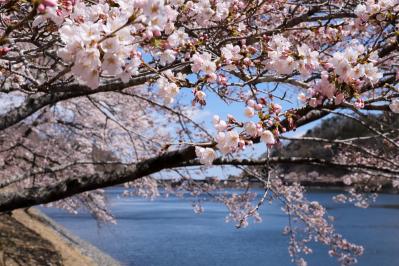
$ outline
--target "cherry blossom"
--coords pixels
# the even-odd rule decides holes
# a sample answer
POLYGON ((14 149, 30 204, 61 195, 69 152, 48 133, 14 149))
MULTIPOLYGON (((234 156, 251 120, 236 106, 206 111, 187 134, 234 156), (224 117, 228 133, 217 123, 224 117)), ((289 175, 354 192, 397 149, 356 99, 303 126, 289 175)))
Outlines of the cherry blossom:
POLYGON ((298 52, 298 55, 301 60, 300 60, 298 65, 299 69, 299 72, 304 76, 309 76, 312 72, 313 71, 319 67, 319 64, 318 59, 319 53, 317 51, 313 51, 305 44, 303 44, 297 48, 298 52))
POLYGON ((248 108, 247 106, 244 110, 245 117, 246 116, 250 118, 254 116, 255 114, 255 112, 253 108, 248 106, 248 108))
POLYGON ((230 130, 232 131, 223 132, 219 132, 217 136, 216 135, 217 146, 220 151, 224 154, 232 153, 238 149, 238 145, 240 141, 240 139, 239 134, 234 130, 230 130))
POLYGON ((241 48, 238 45, 234 46, 231 44, 227 44, 225 47, 221 48, 221 51, 223 56, 227 63, 231 63, 233 61, 239 60, 244 56, 240 55, 240 53, 241 48))
POLYGON ((214 150, 210 148, 206 148, 198 147, 199 146, 195 147, 196 156, 199 158, 201 163, 207 165, 212 165, 212 163, 216 157, 216 154, 214 150))
POLYGON ((248 132, 248 135, 252 137, 256 137, 259 133, 260 127, 256 124, 253 122, 247 122, 246 124, 245 122, 244 128, 246 132, 247 134, 248 132))
MULTIPOLYGON (((286 164, 318 164, 344 168, 352 177, 343 177, 343 183, 359 188, 339 200, 355 199, 360 207, 367 207, 367 201, 360 195, 360 188, 377 191, 384 184, 396 184, 398 148, 395 114, 399 112, 397 35, 399 6, 397 0, 327 1, 321 4, 316 1, 160 0, 71 1, 67 0, 0 1, 0 99, 0 147, 0 189, 22 192, 5 196, 0 206, 3 210, 12 210, 16 201, 19 207, 31 207, 33 196, 37 203, 52 204, 76 213, 82 205, 96 217, 105 221, 114 221, 107 207, 103 187, 125 183, 126 195, 159 196, 158 185, 170 193, 193 193, 195 210, 202 210, 200 195, 224 187, 218 182, 194 182, 198 178, 204 178, 206 169, 213 162, 226 168, 241 171, 236 183, 241 188, 250 188, 244 174, 256 178, 266 191, 258 205, 253 203, 259 199, 249 191, 230 196, 218 194, 214 199, 228 207, 227 220, 236 222, 238 227, 249 225, 249 220, 260 221, 259 210, 263 201, 280 199, 288 216, 300 220, 303 224, 296 229, 285 230, 290 237, 289 252, 296 264, 305 265, 302 255, 311 252, 306 241, 313 239, 330 247, 330 254, 344 265, 354 263, 363 249, 347 241, 334 230, 327 218, 327 211, 320 204, 306 200, 302 186, 281 182, 291 175, 277 170, 286 164), (339 117, 356 122, 368 129, 347 133, 350 137, 337 140, 316 136, 317 130, 307 137, 293 137, 305 127, 318 125, 331 117, 336 119, 331 128, 338 129, 344 124, 339 117), (294 141, 305 141, 341 152, 332 158, 298 158, 285 152, 294 141), (173 185, 166 185, 157 178, 165 174, 173 185), (309 239, 295 239, 300 235, 305 235, 309 239), (232 114, 222 118, 228 109, 232 114)), ((222 170, 220 180, 228 177, 222 170)), ((294 180, 302 181, 303 175, 294 180)))
POLYGON ((199 54, 194 54, 192 57, 193 64, 192 65, 192 71, 194 72, 198 72, 202 71, 206 73, 207 74, 214 74, 214 73, 216 70, 216 66, 215 62, 212 61, 212 57, 211 54, 206 52, 207 53, 199 54))
POLYGON ((168 104, 172 103, 174 101, 174 97, 178 94, 179 90, 179 88, 175 83, 171 82, 166 78, 164 77, 162 77, 158 79, 157 84, 159 88, 159 95, 163 98, 165 103, 168 104))
POLYGON ((389 106, 392 111, 392 112, 397 113, 399 113, 399 100, 395 99, 389 104, 389 106))
POLYGON ((261 139, 265 144, 269 144, 270 145, 275 144, 275 138, 272 132, 268 130, 264 130, 261 134, 261 139))
POLYGON ((221 119, 217 116, 214 116, 213 121, 214 126, 217 130, 217 131, 221 132, 226 130, 227 128, 227 123, 223 120, 219 120, 221 119))

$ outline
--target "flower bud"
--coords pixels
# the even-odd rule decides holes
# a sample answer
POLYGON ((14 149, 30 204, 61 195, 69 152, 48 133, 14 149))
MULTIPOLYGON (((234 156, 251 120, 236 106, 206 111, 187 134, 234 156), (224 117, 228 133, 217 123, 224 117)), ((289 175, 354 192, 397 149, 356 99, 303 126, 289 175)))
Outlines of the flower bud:
POLYGON ((261 140, 267 144, 271 145, 274 144, 275 144, 275 140, 274 136, 272 132, 268 130, 266 130, 262 132, 261 136, 261 140))
POLYGON ((253 108, 248 106, 248 107, 245 108, 244 112, 245 116, 249 117, 250 118, 254 116, 255 112, 253 108))

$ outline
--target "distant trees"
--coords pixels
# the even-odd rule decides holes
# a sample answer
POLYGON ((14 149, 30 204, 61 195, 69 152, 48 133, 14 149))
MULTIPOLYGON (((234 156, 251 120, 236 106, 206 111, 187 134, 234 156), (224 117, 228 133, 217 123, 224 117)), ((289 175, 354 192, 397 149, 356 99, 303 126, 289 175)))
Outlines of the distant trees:
MULTIPOLYGON (((353 159, 348 157, 357 156, 366 160, 368 151, 372 151, 383 160, 382 164, 389 165, 386 161, 389 157, 394 158, 397 156, 396 148, 389 145, 383 139, 376 137, 373 131, 364 126, 353 119, 347 117, 335 116, 324 120, 317 126, 309 130, 302 137, 282 138, 286 141, 291 141, 273 150, 273 155, 283 157, 293 156, 303 158, 305 157, 322 159, 328 161, 338 159, 343 162, 348 162, 353 159), (366 155, 358 154, 360 148, 366 155)), ((285 174, 283 179, 289 182, 298 181, 306 184, 325 185, 332 184, 340 185, 340 183, 345 182, 349 185, 362 182, 352 182, 351 177, 359 169, 350 169, 346 167, 342 167, 323 165, 305 165, 281 164, 279 167, 280 171, 285 174), (309 178, 305 177, 309 174, 309 178)), ((398 119, 397 115, 390 113, 375 115, 368 115, 367 120, 374 128, 381 128, 384 134, 388 134, 391 129, 398 127, 398 119), (382 122, 390 127, 380 126, 382 122)), ((384 185, 391 189, 394 184, 391 182, 394 177, 384 178, 377 172, 372 180, 367 182, 378 186, 373 189, 378 191, 384 185)), ((359 189, 372 189, 361 186, 359 189)), ((367 158, 371 160, 374 158, 367 158)))
MULTIPOLYGON (((342 265, 353 264, 364 249, 348 242, 334 230, 323 207, 316 202, 307 201, 299 184, 286 184, 277 165, 305 165, 339 168, 353 174, 350 181, 358 189, 347 196, 356 197, 361 207, 367 206, 368 195, 361 196, 360 191, 378 191, 381 177, 394 186, 399 185, 397 155, 398 145, 397 122, 391 114, 399 112, 398 71, 398 2, 394 0, 343 1, 193 0, 103 0, 99 1, 39 0, 25 1, 3 0, 0 6, 0 212, 42 204, 52 204, 75 212, 81 207, 85 207, 100 220, 114 221, 107 207, 103 187, 122 184, 126 186, 126 195, 135 194, 151 197, 157 196, 159 185, 171 193, 211 194, 229 209, 228 219, 243 228, 251 218, 260 219, 258 209, 267 200, 281 202, 291 224, 284 230, 290 238, 290 254, 297 265, 307 265, 302 255, 310 252, 308 241, 317 241, 330 246, 330 256, 336 256, 342 265), (208 168, 224 166, 238 169, 257 179, 265 188, 259 201, 244 178, 238 183, 247 190, 232 196, 211 192, 224 185, 216 180, 196 182, 191 178, 204 176, 208 168), (199 122, 195 117, 219 100, 221 109, 230 104, 237 105, 237 112, 226 117, 216 114, 211 121, 199 122), (291 138, 289 146, 282 146, 289 132, 326 117, 334 117, 301 138, 291 138), (261 153, 250 152, 253 145, 262 145, 261 153), (176 179, 174 183, 163 182, 161 178, 176 179)), ((193 204, 195 211, 203 211, 199 197, 193 204)), ((346 201, 342 194, 337 200, 346 201)))

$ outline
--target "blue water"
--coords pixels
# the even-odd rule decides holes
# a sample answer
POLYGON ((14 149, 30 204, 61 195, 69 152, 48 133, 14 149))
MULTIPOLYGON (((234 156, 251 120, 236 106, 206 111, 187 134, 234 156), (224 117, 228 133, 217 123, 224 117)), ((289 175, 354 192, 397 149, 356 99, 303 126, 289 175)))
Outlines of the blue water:
MULTIPOLYGON (((88 241, 120 261, 125 265, 147 266, 154 265, 170 266, 187 265, 254 266, 265 265, 272 266, 291 265, 287 250, 288 238, 282 235, 281 231, 288 221, 278 205, 266 205, 261 208, 263 223, 253 224, 246 228, 237 230, 232 223, 225 223, 226 209, 223 205, 214 203, 205 203, 205 213, 198 215, 193 212, 190 198, 159 198, 154 201, 138 198, 119 198, 121 190, 116 188, 108 191, 112 211, 117 219, 117 225, 99 225, 87 214, 71 215, 57 209, 44 209, 49 216, 83 239, 88 241)), ((365 253, 359 260, 359 265, 374 266, 399 266, 399 195, 381 194, 376 203, 367 209, 360 209, 352 206, 334 203, 330 198, 335 194, 331 192, 312 192, 308 194, 309 199, 321 201, 326 206, 329 214, 336 217, 335 225, 338 232, 342 233, 349 240, 365 247, 365 253)), ((337 265, 336 260, 328 256, 327 248, 313 245, 314 253, 306 257, 310 265, 337 265)))

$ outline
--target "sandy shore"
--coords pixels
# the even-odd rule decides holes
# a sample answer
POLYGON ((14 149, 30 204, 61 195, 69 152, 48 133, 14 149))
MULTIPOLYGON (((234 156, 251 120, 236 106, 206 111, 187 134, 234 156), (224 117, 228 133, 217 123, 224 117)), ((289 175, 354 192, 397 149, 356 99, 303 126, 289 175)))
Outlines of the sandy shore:
POLYGON ((92 266, 96 265, 107 266, 118 266, 121 264, 90 244, 73 235, 64 228, 53 221, 37 209, 32 208, 28 210, 17 210, 12 212, 12 215, 4 214, 0 215, 0 266, 27 265, 54 265, 77 266, 92 266))

